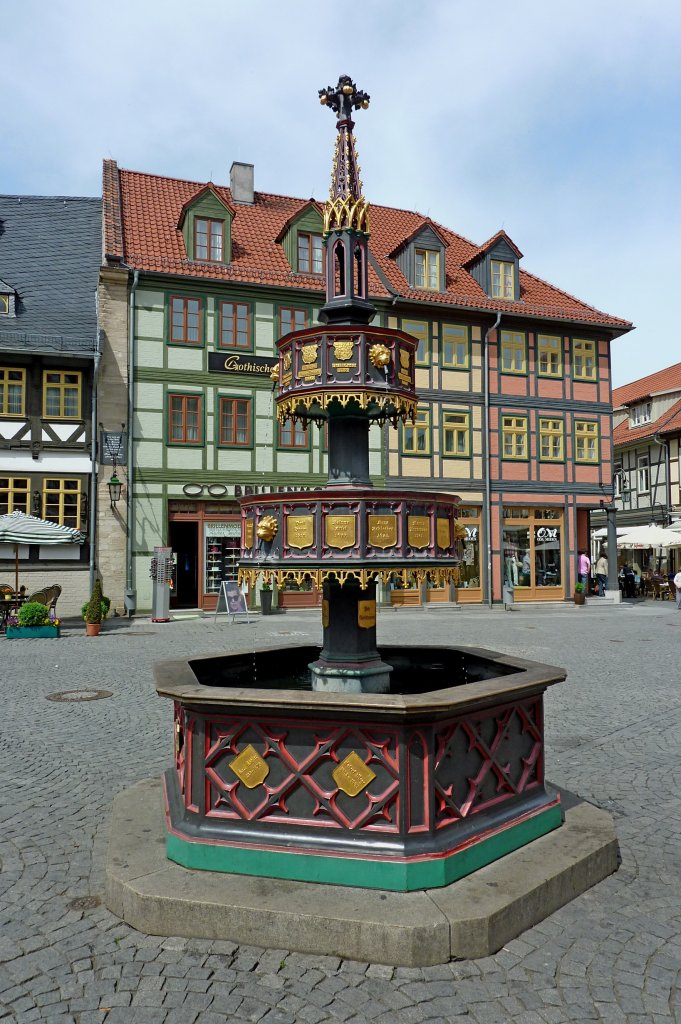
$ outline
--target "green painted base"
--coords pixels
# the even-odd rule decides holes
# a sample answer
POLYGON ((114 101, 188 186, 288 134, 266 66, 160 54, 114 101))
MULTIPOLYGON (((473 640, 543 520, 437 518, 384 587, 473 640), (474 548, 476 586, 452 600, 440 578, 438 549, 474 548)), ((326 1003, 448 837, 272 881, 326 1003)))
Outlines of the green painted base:
POLYGON ((58 638, 60 635, 60 626, 45 625, 47 626, 8 626, 6 629, 6 639, 12 639, 43 638, 58 638))
POLYGON ((490 833, 484 834, 464 847, 441 856, 409 860, 370 859, 267 850, 188 840, 168 831, 166 837, 166 851, 169 859, 187 868, 274 878, 404 892, 443 887, 516 850, 559 827, 562 822, 561 804, 557 803, 490 833))

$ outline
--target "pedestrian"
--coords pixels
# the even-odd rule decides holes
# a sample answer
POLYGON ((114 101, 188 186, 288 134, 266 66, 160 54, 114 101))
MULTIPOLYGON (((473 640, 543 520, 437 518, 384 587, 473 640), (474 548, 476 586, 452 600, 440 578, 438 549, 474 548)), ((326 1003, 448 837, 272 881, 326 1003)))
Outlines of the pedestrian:
POLYGON ((673 582, 676 589, 676 595, 677 609, 681 611, 681 570, 679 570, 674 577, 673 582))
POLYGON ((604 549, 601 549, 596 564, 595 570, 599 588, 599 596, 604 597, 606 592, 608 571, 608 567, 607 558, 604 549))
POLYGON ((591 563, 586 551, 586 549, 580 549, 578 553, 579 554, 578 567, 578 575, 579 581, 583 583, 585 587, 585 592, 588 588, 588 585, 591 563))

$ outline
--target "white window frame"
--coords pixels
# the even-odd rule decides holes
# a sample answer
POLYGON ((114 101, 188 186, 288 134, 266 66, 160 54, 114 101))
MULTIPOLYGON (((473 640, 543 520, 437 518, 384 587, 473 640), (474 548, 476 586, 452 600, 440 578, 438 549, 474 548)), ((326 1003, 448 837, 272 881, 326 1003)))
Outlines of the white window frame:
POLYGON ((638 494, 650 494, 650 459, 648 454, 637 455, 637 488, 638 494))

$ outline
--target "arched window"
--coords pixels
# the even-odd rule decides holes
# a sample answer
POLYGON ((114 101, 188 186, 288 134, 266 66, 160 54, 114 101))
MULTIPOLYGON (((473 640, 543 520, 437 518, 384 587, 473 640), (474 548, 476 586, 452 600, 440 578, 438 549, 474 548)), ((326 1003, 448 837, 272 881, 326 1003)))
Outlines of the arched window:
POLYGON ((364 275, 364 252, 361 246, 356 245, 354 250, 355 270, 355 294, 359 297, 365 298, 364 275))
POLYGON ((345 276, 345 252, 343 242, 339 239, 334 246, 334 297, 345 295, 346 291, 345 276))

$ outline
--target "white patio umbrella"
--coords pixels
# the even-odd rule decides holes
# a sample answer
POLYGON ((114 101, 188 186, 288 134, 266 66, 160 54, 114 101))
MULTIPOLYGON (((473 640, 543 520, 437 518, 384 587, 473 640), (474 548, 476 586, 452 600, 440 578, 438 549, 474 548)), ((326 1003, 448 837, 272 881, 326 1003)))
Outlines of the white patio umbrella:
POLYGON ((622 547, 639 549, 681 547, 681 534, 655 525, 646 525, 633 528, 618 538, 617 543, 618 548, 622 547))
POLYGON ((84 535, 77 530, 36 517, 27 515, 18 510, 0 517, 0 543, 11 544, 15 545, 15 592, 19 591, 19 564, 18 551, 19 545, 39 544, 44 545, 51 545, 83 543, 85 539, 84 535))

